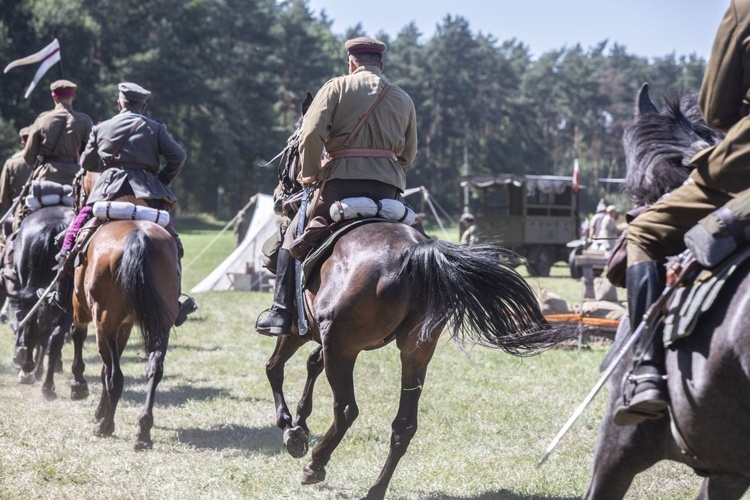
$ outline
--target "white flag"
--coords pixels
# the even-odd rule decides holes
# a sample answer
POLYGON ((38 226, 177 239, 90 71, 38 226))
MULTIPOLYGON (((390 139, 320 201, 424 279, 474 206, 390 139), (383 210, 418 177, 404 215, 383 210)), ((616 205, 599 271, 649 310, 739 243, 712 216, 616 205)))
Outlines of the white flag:
POLYGON ((50 44, 38 52, 29 56, 11 62, 4 68, 4 74, 16 67, 41 62, 32 82, 26 92, 24 98, 28 97, 47 70, 61 59, 59 41, 55 39, 50 44))

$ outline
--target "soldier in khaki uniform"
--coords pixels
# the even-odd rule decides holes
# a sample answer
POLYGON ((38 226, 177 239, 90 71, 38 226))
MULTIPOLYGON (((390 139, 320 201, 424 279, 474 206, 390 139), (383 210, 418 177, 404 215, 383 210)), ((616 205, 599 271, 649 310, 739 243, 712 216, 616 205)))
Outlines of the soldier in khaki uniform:
POLYGON ((460 224, 462 231, 459 244, 470 246, 479 243, 479 236, 474 216, 470 213, 463 213, 460 218, 460 224))
POLYGON ((24 150, 24 158, 29 165, 36 166, 32 175, 32 180, 46 180, 70 185, 79 169, 78 159, 85 146, 93 125, 90 117, 84 113, 73 110, 72 104, 74 100, 77 85, 67 80, 59 80, 51 83, 52 98, 55 103, 54 109, 40 114, 30 128, 28 141, 24 150))
MULTIPOLYGON (((0 174, 0 203, 5 211, 10 208, 13 201, 20 193, 23 187, 28 179, 32 169, 30 165, 26 162, 23 156, 23 150, 17 152, 6 161, 0 174)), ((29 127, 23 127, 19 132, 22 148, 25 147, 29 133, 29 127)))
MULTIPOLYGON (((323 188, 314 211, 308 214, 308 220, 319 215, 330 221, 329 208, 335 201, 348 197, 364 196, 376 199, 399 198, 406 186, 404 169, 413 163, 417 150, 417 128, 415 107, 409 95, 399 87, 390 84, 383 75, 383 56, 386 46, 383 42, 369 37, 359 37, 344 43, 348 53, 349 74, 330 80, 319 90, 304 117, 300 136, 301 184, 311 186, 320 180, 323 188), (367 120, 351 140, 347 140, 359 121, 389 84, 388 89, 367 120), (321 160, 325 148, 329 160, 325 164, 321 160)), ((278 256, 274 302, 269 315, 256 323, 258 333, 272 335, 290 334, 293 321, 294 283, 294 261, 288 250, 294 238, 294 230, 287 232, 278 256)), ((297 228, 296 216, 289 227, 297 228)))
MULTIPOLYGON (((90 206, 97 201, 110 200, 128 196, 144 201, 152 208, 170 210, 177 199, 168 187, 180 172, 186 159, 186 153, 169 134, 165 125, 144 115, 147 100, 151 93, 135 83, 119 83, 118 105, 119 113, 110 119, 94 126, 87 145, 81 157, 81 166, 85 171, 102 172, 87 199, 87 207, 83 208, 72 224, 66 235, 59 258, 67 260, 79 229, 91 215, 90 206), (165 166, 161 166, 161 156, 166 160, 165 166)), ((60 281, 57 291, 49 296, 49 302, 63 310, 70 304, 72 295, 72 276, 60 281)), ((188 313, 196 310, 195 302, 190 299, 181 304, 175 327, 183 323, 188 313)), ((180 259, 183 254, 182 245, 171 221, 166 228, 176 240, 180 259)))
MULTIPOLYGON (((695 168, 684 185, 676 189, 647 209, 631 222, 627 230, 627 286, 629 315, 632 333, 649 307, 659 296, 664 286, 666 258, 685 250, 684 234, 701 219, 750 188, 750 119, 747 106, 750 102, 750 46, 745 41, 750 39, 750 0, 732 0, 717 33, 700 92, 698 103, 705 121, 710 125, 728 134, 720 144, 702 151, 693 158, 692 163, 695 168)), ((616 411, 615 422, 620 425, 636 424, 648 418, 659 418, 665 414, 668 403, 664 373, 664 350, 662 342, 639 339, 636 352, 641 358, 638 366, 627 377, 626 403, 616 411)))

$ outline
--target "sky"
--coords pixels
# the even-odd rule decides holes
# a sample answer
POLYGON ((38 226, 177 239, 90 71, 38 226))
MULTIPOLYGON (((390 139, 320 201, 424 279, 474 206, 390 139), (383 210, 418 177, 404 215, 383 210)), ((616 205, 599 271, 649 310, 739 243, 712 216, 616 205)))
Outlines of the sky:
POLYGON ((422 43, 430 39, 447 15, 465 17, 472 32, 492 35, 500 42, 514 38, 528 46, 534 58, 551 50, 580 45, 587 50, 606 40, 624 45, 628 53, 649 58, 662 57, 673 53, 678 56, 695 54, 705 59, 709 57, 714 36, 729 5, 729 0, 370 0, 308 0, 308 6, 316 16, 325 11, 328 19, 333 21, 332 31, 340 35, 360 22, 367 35, 374 36, 384 32, 393 37, 405 26, 413 21, 423 34, 422 43))

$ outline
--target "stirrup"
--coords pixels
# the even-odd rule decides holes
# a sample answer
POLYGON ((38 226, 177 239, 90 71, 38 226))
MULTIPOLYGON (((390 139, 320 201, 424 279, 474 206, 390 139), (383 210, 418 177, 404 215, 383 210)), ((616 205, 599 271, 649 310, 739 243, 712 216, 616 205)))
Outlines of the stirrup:
POLYGON ((291 335, 292 326, 294 322, 292 313, 288 311, 275 309, 273 306, 261 312, 256 322, 255 328, 257 332, 262 335, 274 337, 291 335), (262 322, 270 320, 274 314, 278 316, 282 323, 282 326, 274 325, 261 325, 262 322), (260 316, 267 312, 269 314, 261 320, 260 316), (289 319, 285 318, 285 314, 289 316, 289 319))

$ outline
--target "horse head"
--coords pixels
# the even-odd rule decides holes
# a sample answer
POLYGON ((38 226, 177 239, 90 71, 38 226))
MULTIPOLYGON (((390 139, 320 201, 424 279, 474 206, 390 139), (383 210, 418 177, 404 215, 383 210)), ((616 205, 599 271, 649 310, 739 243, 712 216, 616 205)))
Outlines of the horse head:
POLYGON ((639 205, 648 205, 653 203, 666 193, 681 185, 687 178, 691 170, 690 161, 695 154, 703 149, 717 144, 724 138, 724 134, 708 126, 703 119, 694 94, 665 98, 665 108, 660 111, 650 98, 648 84, 644 83, 637 93, 635 110, 633 122, 625 128, 623 139, 627 168, 624 190, 631 198, 633 202, 639 205))

